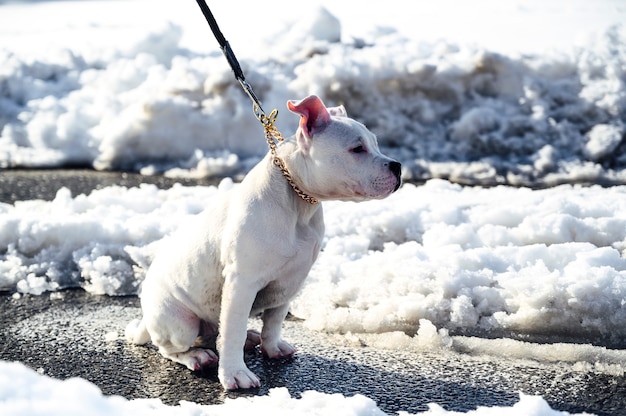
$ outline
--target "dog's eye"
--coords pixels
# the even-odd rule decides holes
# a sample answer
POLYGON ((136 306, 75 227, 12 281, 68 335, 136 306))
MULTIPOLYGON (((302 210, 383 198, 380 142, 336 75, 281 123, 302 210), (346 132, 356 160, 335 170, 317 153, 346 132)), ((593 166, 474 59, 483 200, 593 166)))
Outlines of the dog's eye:
POLYGON ((350 150, 353 153, 362 153, 366 152, 366 149, 361 145, 355 147, 350 150))

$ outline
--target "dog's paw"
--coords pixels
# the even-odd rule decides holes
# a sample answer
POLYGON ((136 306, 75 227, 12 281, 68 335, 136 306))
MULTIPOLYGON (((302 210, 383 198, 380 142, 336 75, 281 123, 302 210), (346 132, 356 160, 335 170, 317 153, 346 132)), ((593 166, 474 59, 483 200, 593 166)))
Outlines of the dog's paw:
POLYGON ((194 367, 194 371, 198 371, 204 368, 213 367, 218 364, 218 356, 212 350, 199 348, 197 349, 193 349, 194 354, 193 355, 195 360, 194 367))
POLYGON ((184 365, 189 369, 193 371, 199 371, 202 369, 216 366, 218 362, 218 356, 211 350, 200 348, 194 348, 182 353, 162 354, 167 358, 184 365))
POLYGON ((258 387, 260 386, 260 381, 256 375, 244 366, 245 367, 232 370, 219 369, 218 374, 219 378, 222 385, 226 390, 247 389, 258 387))
POLYGON ((270 358, 275 359, 291 357, 296 353, 296 349, 291 345, 283 340, 280 340, 276 343, 263 343, 261 346, 261 350, 266 357, 270 358))

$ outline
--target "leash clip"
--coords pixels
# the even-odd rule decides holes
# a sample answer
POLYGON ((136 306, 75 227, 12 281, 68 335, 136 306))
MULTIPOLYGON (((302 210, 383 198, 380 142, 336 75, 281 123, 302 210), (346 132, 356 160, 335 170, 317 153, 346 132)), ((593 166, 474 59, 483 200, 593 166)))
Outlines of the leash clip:
POLYGON ((246 93, 253 103, 253 111, 257 119, 265 126, 264 118, 265 120, 266 116, 259 99, 256 95, 251 86, 245 79, 241 78, 236 78, 239 82, 245 93, 246 93))

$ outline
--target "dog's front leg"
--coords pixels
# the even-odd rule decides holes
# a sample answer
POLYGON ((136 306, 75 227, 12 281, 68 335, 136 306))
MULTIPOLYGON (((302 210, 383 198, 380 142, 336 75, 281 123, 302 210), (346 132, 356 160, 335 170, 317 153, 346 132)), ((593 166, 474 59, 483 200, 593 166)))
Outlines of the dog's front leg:
POLYGON ((226 278, 223 286, 220 317, 220 334, 218 342, 219 360, 218 376, 223 387, 228 390, 232 390, 240 388, 244 389, 261 386, 258 377, 247 368, 243 359, 243 353, 247 335, 247 324, 250 311, 257 293, 256 288, 247 283, 245 279, 238 275, 234 275, 226 278))
POLYGON ((295 348, 281 339, 282 324, 289 310, 289 302, 278 307, 265 310, 262 317, 263 325, 261 336, 261 349, 264 354, 270 358, 290 357, 296 352, 295 348))

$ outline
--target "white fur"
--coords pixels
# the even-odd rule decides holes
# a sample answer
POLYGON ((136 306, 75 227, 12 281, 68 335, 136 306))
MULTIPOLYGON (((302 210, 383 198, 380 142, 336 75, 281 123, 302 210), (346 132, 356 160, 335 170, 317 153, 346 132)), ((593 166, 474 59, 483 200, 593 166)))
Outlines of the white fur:
MULTIPOLYGON (((219 355, 218 377, 225 389, 259 387, 260 381, 246 366, 243 359, 243 345, 253 346, 260 343, 261 349, 268 357, 276 358, 293 355, 296 349, 281 339, 281 325, 288 311, 290 300, 296 295, 318 254, 324 231, 322 204, 312 205, 298 197, 276 166, 269 154, 252 169, 243 181, 199 215, 195 221, 177 232, 164 246, 151 265, 142 288, 141 299, 143 318, 129 323, 125 335, 130 342, 142 344, 151 340, 162 355, 195 370, 215 364, 218 356, 210 349, 194 347, 198 336, 207 337, 219 333, 217 348, 219 355), (247 317, 262 313, 263 328, 261 334, 247 331, 247 317)), ((299 102, 288 103, 290 109, 301 116, 301 122, 295 136, 278 146, 278 152, 298 185, 304 192, 320 200, 335 199, 357 200, 386 197, 400 185, 399 164, 381 154, 374 135, 361 124, 347 117, 343 107, 326 109, 317 97, 311 96, 299 102)))

